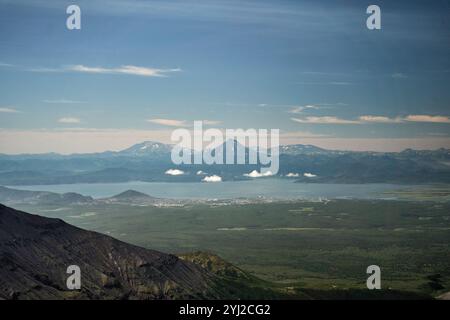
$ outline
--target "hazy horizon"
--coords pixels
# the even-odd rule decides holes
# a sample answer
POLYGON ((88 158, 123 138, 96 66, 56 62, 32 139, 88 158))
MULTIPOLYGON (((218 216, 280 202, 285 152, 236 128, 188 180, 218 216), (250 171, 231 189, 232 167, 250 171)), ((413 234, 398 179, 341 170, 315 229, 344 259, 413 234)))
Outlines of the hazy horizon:
MULTIPOLYGON (((124 150, 132 146, 146 142, 150 142, 161 143, 169 145, 176 144, 168 139, 158 140, 144 137, 140 140, 134 140, 133 136, 126 136, 119 140, 115 135, 114 143, 106 147, 102 142, 103 139, 98 139, 100 143, 87 137, 84 137, 84 142, 75 141, 71 138, 62 139, 56 135, 54 141, 45 136, 41 137, 34 135, 33 139, 35 147, 28 147, 29 141, 25 141, 24 145, 21 145, 21 139, 15 139, 14 144, 9 145, 4 136, 0 136, 1 147, 0 154, 9 155, 38 154, 54 153, 64 155, 96 153, 111 151, 116 152, 124 150), (83 146, 76 151, 69 151, 75 149, 73 145, 79 145, 81 142, 83 146)), ((286 139, 281 134, 280 145, 311 145, 328 150, 351 151, 394 152, 400 152, 407 149, 420 150, 425 150, 450 149, 450 139, 435 140, 432 144, 428 139, 387 139, 360 139, 356 138, 342 139, 337 138, 319 139, 315 138, 307 139, 303 139, 297 142, 293 142, 286 139)), ((28 137, 23 138, 28 140, 28 137)))
POLYGON ((145 140, 168 142, 171 130, 180 127, 188 127, 196 120, 202 120, 217 129, 252 128, 280 129, 282 144, 311 144, 330 149, 349 150, 400 151, 407 148, 422 149, 450 148, 450 92, 447 87, 450 82, 448 3, 440 2, 426 3, 415 1, 382 2, 382 30, 368 30, 366 26, 366 5, 358 1, 346 1, 345 6, 332 1, 214 1, 127 1, 119 0, 77 1, 82 13, 81 30, 67 30, 66 25, 68 1, 42 0, 38 1, 0 0, 0 93, 0 153, 81 153, 120 149, 145 140))

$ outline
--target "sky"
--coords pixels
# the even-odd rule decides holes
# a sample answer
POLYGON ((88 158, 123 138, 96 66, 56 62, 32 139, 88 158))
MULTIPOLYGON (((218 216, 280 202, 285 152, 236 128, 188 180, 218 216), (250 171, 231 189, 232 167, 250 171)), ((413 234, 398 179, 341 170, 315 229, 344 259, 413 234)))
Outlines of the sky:
POLYGON ((0 0, 0 153, 41 153, 46 152, 75 153, 122 149, 145 140, 170 142, 170 132, 179 127, 191 128, 194 120, 204 120, 207 126, 222 129, 251 128, 280 129, 281 144, 312 144, 330 149, 396 151, 408 148, 425 149, 450 148, 450 3, 444 0, 428 1, 330 1, 166 0, 162 1, 124 0, 0 0), (381 9, 381 30, 370 30, 366 27, 367 7, 376 3, 381 9), (81 30, 68 30, 66 7, 76 3, 81 9, 81 30))

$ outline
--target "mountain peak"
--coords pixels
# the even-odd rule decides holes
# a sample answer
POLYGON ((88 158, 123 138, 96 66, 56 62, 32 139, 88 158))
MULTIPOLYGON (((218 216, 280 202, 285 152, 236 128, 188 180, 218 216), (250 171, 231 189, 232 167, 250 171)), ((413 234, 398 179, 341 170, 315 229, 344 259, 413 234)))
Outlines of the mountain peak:
POLYGON ((130 147, 119 152, 121 154, 146 155, 144 154, 166 153, 170 152, 171 150, 171 146, 163 143, 151 141, 144 141, 144 142, 136 144, 130 147))
POLYGON ((135 190, 129 189, 131 190, 127 190, 119 194, 112 197, 112 198, 117 199, 123 200, 124 199, 154 199, 156 198, 152 197, 151 196, 141 192, 135 190))

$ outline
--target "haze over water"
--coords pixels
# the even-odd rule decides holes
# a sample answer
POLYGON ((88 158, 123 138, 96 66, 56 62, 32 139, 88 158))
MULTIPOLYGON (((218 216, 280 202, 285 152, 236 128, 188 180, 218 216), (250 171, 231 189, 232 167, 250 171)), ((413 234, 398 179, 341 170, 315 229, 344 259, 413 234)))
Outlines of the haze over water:
MULTIPOLYGON (((47 191, 60 193, 73 192, 98 198, 110 197, 130 189, 145 193, 154 197, 180 199, 223 199, 264 197, 268 198, 287 199, 353 198, 360 199, 378 199, 393 198, 383 193, 404 188, 406 186, 390 184, 332 184, 296 183, 291 180, 270 178, 246 181, 234 181, 215 183, 183 182, 139 182, 79 184, 46 185, 24 186, 12 186, 16 189, 39 191, 47 191)), ((415 186, 407 186, 410 188, 415 186)))

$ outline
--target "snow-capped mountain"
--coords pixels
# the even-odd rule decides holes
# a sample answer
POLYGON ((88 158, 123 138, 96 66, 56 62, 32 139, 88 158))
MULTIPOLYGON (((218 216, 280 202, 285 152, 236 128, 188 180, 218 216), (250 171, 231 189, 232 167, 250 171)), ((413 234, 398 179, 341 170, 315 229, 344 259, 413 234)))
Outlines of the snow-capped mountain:
POLYGON ((133 155, 140 156, 145 155, 166 154, 171 152, 172 146, 170 145, 157 142, 149 141, 144 141, 146 142, 139 143, 119 152, 119 154, 124 155, 133 155))

